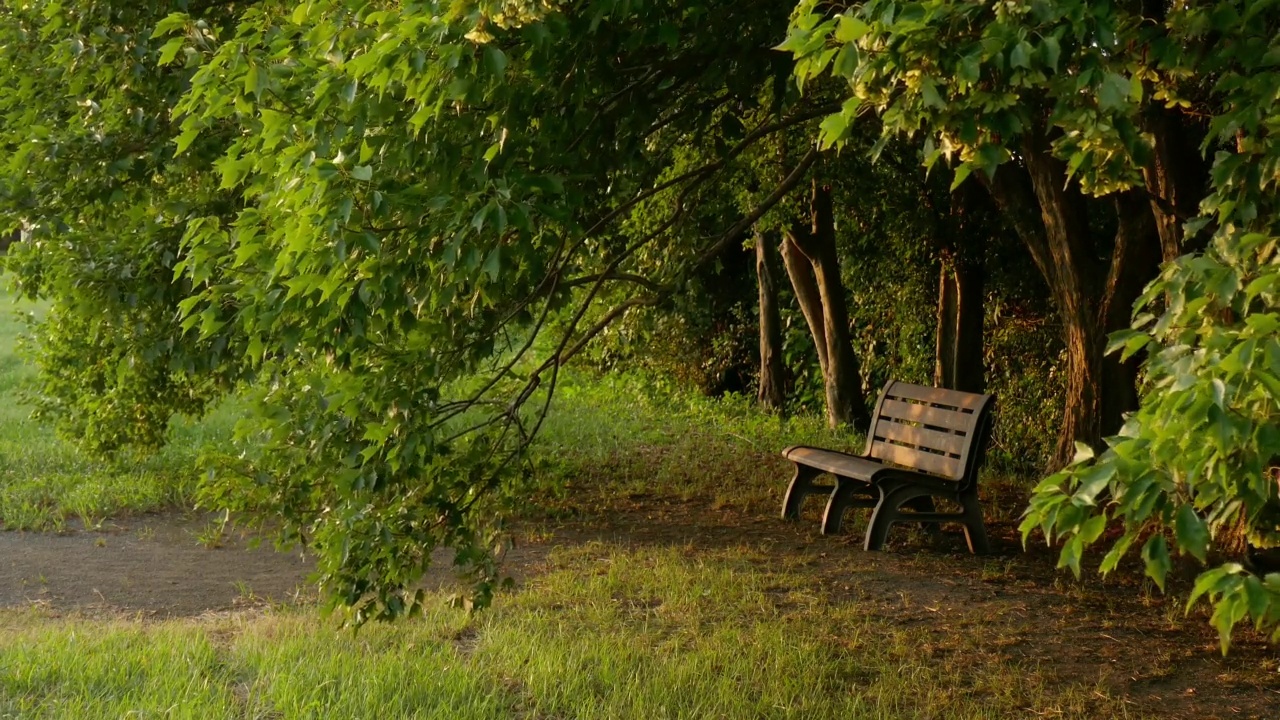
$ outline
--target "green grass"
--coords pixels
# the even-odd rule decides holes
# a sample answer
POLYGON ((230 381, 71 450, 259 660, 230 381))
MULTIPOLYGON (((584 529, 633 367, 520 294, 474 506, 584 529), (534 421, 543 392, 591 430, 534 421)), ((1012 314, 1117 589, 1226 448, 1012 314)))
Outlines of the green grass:
POLYGON ((589 371, 568 369, 558 387, 551 412, 535 444, 534 453, 546 478, 567 483, 576 491, 642 496, 657 495, 679 498, 707 497, 719 506, 735 506, 752 511, 776 502, 779 484, 786 479, 786 463, 779 458, 781 449, 791 444, 810 444, 861 452, 863 437, 846 430, 829 430, 820 416, 808 415, 784 417, 761 412, 752 399, 737 395, 711 398, 670 386, 660 378, 636 373, 595 374, 589 371))
POLYGON ((916 632, 872 621, 853 604, 831 604, 803 575, 761 571, 749 546, 714 553, 676 548, 632 552, 596 543, 553 555, 550 570, 476 617, 448 607, 442 595, 433 597, 425 616, 397 624, 343 632, 309 610, 284 610, 160 622, 51 616, 34 610, 0 612, 0 718, 192 717, 201 718, 860 718, 1095 716, 1104 697, 1088 686, 1049 687, 1035 669, 992 660, 957 637, 947 646, 924 642, 916 632))
POLYGON ((147 457, 123 457, 111 462, 90 456, 58 437, 50 426, 31 419, 31 407, 21 402, 21 390, 30 386, 36 372, 17 351, 18 339, 26 327, 21 315, 40 315, 42 306, 24 301, 13 302, 8 294, 0 292, 0 529, 61 529, 69 518, 80 518, 90 527, 120 513, 149 511, 165 507, 191 506, 198 475, 196 458, 205 444, 228 440, 240 409, 235 402, 224 403, 202 421, 179 420, 172 423, 170 443, 160 452, 147 457))

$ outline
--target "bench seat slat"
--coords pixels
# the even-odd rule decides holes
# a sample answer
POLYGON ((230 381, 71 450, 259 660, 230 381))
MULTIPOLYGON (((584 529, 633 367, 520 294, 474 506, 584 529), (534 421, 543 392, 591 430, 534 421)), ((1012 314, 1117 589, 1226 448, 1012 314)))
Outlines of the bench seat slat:
POLYGON ((884 420, 876 424, 875 433, 876 439, 892 440, 950 454, 961 455, 968 441, 967 435, 960 435, 884 420))
POLYGON ((788 460, 840 476, 869 482, 875 474, 886 469, 884 465, 864 458, 834 451, 800 446, 795 446, 784 451, 784 455, 788 460))
POLYGON ((975 410, 981 406, 986 399, 983 395, 939 388, 928 387, 897 382, 887 389, 886 397, 891 398, 908 399, 966 409, 975 410))
POLYGON ((915 404, 885 398, 881 404, 880 409, 880 416, 915 422, 955 430, 971 433, 977 418, 976 414, 969 414, 952 411, 920 404, 915 404))
POLYGON ((926 472, 944 476, 955 480, 961 479, 963 473, 959 459, 926 452, 888 443, 878 442, 873 445, 871 455, 876 458, 900 465, 926 472))

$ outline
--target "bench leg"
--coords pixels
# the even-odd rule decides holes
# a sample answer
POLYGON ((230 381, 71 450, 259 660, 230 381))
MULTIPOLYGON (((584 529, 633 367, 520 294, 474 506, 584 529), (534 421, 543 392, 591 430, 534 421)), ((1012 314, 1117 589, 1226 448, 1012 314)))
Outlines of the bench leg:
POLYGON ((815 486, 813 480, 823 473, 817 469, 796 464, 795 473, 784 498, 782 513, 782 519, 799 519, 799 513, 800 507, 805 497, 810 494, 831 491, 831 486, 815 486))
POLYGON ((851 508, 860 508, 873 507, 877 501, 870 496, 875 494, 870 484, 863 481, 837 476, 835 489, 831 493, 823 516, 822 535, 833 535, 839 533, 845 511, 851 508), (858 497, 859 493, 865 497, 858 497))
POLYGON ((983 517, 983 512, 975 489, 963 494, 960 499, 963 510, 963 522, 967 543, 971 553, 982 555, 989 554, 991 550, 985 528, 983 517))
MULTIPOLYGON (((921 513, 934 513, 937 511, 933 497, 929 495, 925 495, 918 498, 905 502, 903 506, 921 513)), ((930 536, 937 537, 941 536, 941 523, 935 522, 923 522, 925 530, 930 536)))
POLYGON ((877 483, 881 498, 874 511, 864 541, 864 549, 869 550, 880 550, 886 541, 888 533, 893 523, 901 521, 923 522, 931 525, 943 522, 958 522, 963 525, 969 549, 973 554, 985 554, 991 552, 983 521, 982 509, 975 490, 968 491, 957 498, 963 509, 960 513, 937 513, 932 511, 933 504, 930 491, 907 480, 889 478, 877 483), (904 507, 915 509, 915 513, 905 513, 900 510, 904 507), (928 515, 924 519, 917 515, 928 515))
POLYGON ((864 549, 869 551, 882 549, 892 524, 897 521, 910 518, 898 510, 906 504, 920 505, 920 498, 929 498, 929 491, 911 482, 888 478, 876 483, 880 493, 880 499, 873 512, 864 540, 864 549))

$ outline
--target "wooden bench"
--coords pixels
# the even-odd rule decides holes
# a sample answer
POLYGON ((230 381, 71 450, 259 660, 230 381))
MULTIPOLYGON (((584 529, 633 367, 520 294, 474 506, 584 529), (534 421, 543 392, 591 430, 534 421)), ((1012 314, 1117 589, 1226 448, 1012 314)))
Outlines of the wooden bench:
POLYGON ((843 513, 850 507, 874 507, 863 545, 866 550, 881 550, 891 526, 897 522, 941 523, 954 521, 963 525, 971 553, 990 552, 975 482, 989 433, 992 396, 889 381, 879 397, 868 433, 867 446, 862 456, 803 446, 788 447, 782 454, 795 465, 795 473, 783 502, 782 517, 796 520, 805 496, 820 493, 829 495, 821 526, 823 535, 839 532, 843 513), (936 512, 933 501, 936 497, 959 504, 961 512, 936 512), (834 476, 833 486, 813 482, 824 473, 834 476))

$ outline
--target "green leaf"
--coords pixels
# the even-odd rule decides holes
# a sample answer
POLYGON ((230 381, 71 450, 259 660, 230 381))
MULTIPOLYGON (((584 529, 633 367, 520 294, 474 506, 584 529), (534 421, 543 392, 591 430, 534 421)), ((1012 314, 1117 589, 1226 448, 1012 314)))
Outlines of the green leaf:
POLYGON ((181 37, 174 37, 167 42, 162 46, 157 63, 160 65, 168 65, 175 59, 177 54, 181 51, 185 44, 185 38, 181 37))
POLYGON ((847 11, 839 17, 834 33, 835 40, 842 43, 852 43, 862 38, 870 29, 870 25, 852 13, 854 11, 847 11))
POLYGON ((1237 623, 1246 616, 1248 610, 1247 601, 1243 594, 1224 594, 1218 603, 1211 620, 1219 632, 1221 652, 1225 655, 1229 649, 1232 630, 1237 623))
POLYGON ((176 154, 182 154, 194 141, 200 133, 200 128, 196 126, 185 128, 176 141, 176 154))
POLYGON ((1004 162, 1008 156, 1007 152, 1000 146, 992 144, 983 144, 978 151, 978 157, 980 165, 984 172, 989 178, 994 176, 996 171, 1000 164, 1004 162))
POLYGON ((371 166, 365 165, 356 165, 351 172, 351 176, 356 180, 364 182, 369 182, 372 178, 372 170, 371 166))
POLYGON ((1083 549, 1083 539, 1078 535, 1073 537, 1065 543, 1061 552, 1057 566, 1060 569, 1065 567, 1071 570, 1076 579, 1080 579, 1080 565, 1083 549))
POLYGON ((1107 519, 1106 515, 1101 513, 1094 516, 1082 524, 1078 534, 1084 546, 1092 545, 1102 534, 1105 530, 1107 519))
POLYGON ((1157 533, 1151 536, 1144 545, 1141 554, 1145 564, 1146 574, 1154 580, 1162 592, 1165 590, 1165 580, 1171 565, 1167 544, 1163 535, 1157 533))
POLYGON ((1252 575, 1247 575, 1243 581, 1243 587, 1249 614, 1260 627, 1267 617, 1272 605, 1277 599, 1268 592, 1260 579, 1252 575))
POLYGON ((1042 40, 1041 51, 1045 63, 1052 71, 1057 72, 1061 51, 1060 45, 1058 39, 1053 36, 1047 36, 1042 40))
POLYGON ((836 146, 845 138, 848 127, 848 118, 841 112, 827 116, 820 125, 820 144, 824 149, 836 146))
POLYGON ((971 173, 973 169, 973 165, 968 162, 964 162, 956 167, 950 189, 953 191, 960 186, 971 173))
POLYGON ((1221 593, 1220 584, 1225 576, 1230 573, 1243 569, 1237 564, 1232 563, 1220 566, 1201 573, 1196 580, 1185 607, 1185 612, 1189 612, 1196 601, 1207 593, 1221 593))
POLYGON ((1104 110, 1114 110, 1122 107, 1126 104, 1130 91, 1130 79, 1116 73, 1107 73, 1097 89, 1098 106, 1104 110))
POLYGON ((244 90, 245 94, 250 94, 259 99, 266 85, 266 75, 262 70, 260 66, 256 64, 251 64, 244 80, 244 90))
POLYGON ((154 39, 170 34, 176 30, 180 30, 185 29, 190 17, 184 13, 171 13, 157 23, 150 37, 154 39))
POLYGON ((921 92, 923 101, 926 106, 941 109, 947 106, 939 94, 933 81, 927 77, 921 80, 921 92))
POLYGON ((973 52, 961 58, 958 69, 958 76, 963 80, 969 83, 976 83, 981 77, 981 65, 982 59, 979 52, 973 52))
POLYGON ((1110 462, 1102 462, 1094 465, 1083 471, 1079 477, 1080 484, 1073 498, 1078 504, 1093 506, 1099 493, 1106 487, 1111 478, 1115 476, 1117 468, 1115 464, 1110 462))
POLYGON ((1115 569, 1120 561, 1127 552, 1136 538, 1136 533, 1132 532, 1126 532, 1122 537, 1118 539, 1102 560, 1099 570, 1104 576, 1115 569))
POLYGON ((1095 458, 1095 451, 1093 447, 1083 442, 1075 441, 1074 445, 1075 449, 1075 453, 1071 464, 1078 464, 1095 458))
POLYGON ((484 53, 484 60, 485 66, 492 75, 496 77, 502 77, 508 65, 508 59, 501 49, 490 44, 485 46, 484 53))
POLYGON ((1179 509, 1175 518, 1175 536, 1179 546, 1202 562, 1206 560, 1207 549, 1210 537, 1207 526, 1191 506, 1184 504, 1179 509))
POLYGON ((482 267, 482 271, 488 276, 490 280, 496 282, 499 276, 501 268, 500 251, 500 246, 495 246, 488 255, 482 267))
POLYGON ((1030 58, 1034 50, 1029 43, 1025 41, 1021 41, 1011 50, 1009 62, 1011 67, 1031 68, 1030 58))

